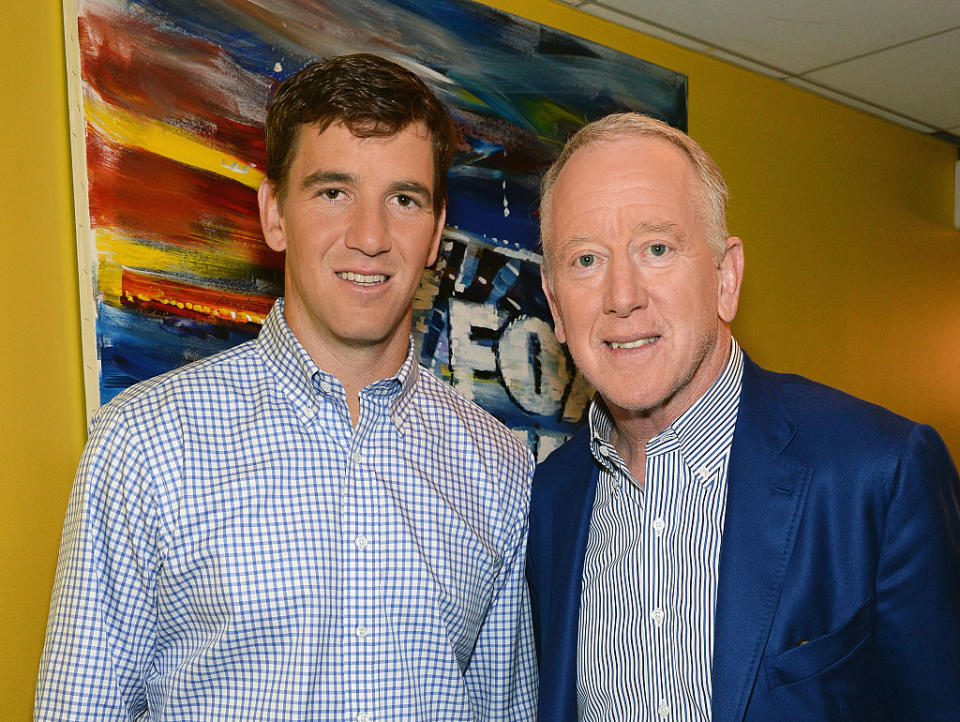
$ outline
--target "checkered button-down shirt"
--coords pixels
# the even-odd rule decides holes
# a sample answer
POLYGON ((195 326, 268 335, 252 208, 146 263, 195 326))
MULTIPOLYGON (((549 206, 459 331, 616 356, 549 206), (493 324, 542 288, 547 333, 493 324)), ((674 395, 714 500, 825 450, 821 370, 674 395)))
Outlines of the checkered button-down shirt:
POLYGON ((530 454, 508 430, 416 365, 412 351, 396 376, 370 385, 361 392, 359 423, 352 427, 341 383, 317 367, 286 325, 279 301, 257 340, 124 391, 95 418, 68 508, 37 691, 35 716, 40 720, 231 720, 324 720, 372 722, 383 720, 531 720, 536 678, 523 569, 531 462, 530 454))

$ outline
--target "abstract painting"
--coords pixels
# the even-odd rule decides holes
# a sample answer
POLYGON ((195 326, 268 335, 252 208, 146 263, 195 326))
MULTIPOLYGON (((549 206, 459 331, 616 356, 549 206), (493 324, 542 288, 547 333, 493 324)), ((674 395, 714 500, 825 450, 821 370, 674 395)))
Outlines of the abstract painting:
POLYGON ((88 407, 91 412, 129 385, 254 337, 276 297, 282 294, 283 256, 270 251, 261 238, 255 194, 265 166, 263 127, 268 99, 279 82, 314 59, 352 52, 372 52, 389 58, 421 75, 449 108, 458 132, 458 146, 449 181, 450 196, 441 257, 424 275, 414 303, 414 336, 421 363, 512 427, 540 457, 560 443, 582 420, 591 392, 552 333, 549 312, 540 289, 536 207, 540 176, 572 132, 591 120, 616 110, 639 110, 686 129, 686 77, 589 41, 465 0, 65 0, 75 177, 88 407))

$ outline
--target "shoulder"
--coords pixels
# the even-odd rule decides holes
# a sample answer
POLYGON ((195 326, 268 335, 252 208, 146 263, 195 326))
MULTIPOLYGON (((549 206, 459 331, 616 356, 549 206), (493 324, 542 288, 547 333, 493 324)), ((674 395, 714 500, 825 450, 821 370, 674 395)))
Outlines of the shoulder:
POLYGON ((452 424, 462 430, 482 454, 508 458, 532 468, 532 455, 524 443, 504 424, 478 405, 462 396, 453 388, 422 366, 419 370, 418 406, 430 422, 446 425, 452 424))
POLYGON ((911 434, 918 424, 879 405, 856 397, 845 392, 798 375, 767 371, 750 362, 745 364, 741 412, 750 413, 770 398, 782 404, 784 411, 796 426, 798 436, 810 436, 822 442, 848 443, 888 443, 902 441, 911 434), (766 392, 772 388, 772 395, 766 392))
POLYGON ((934 429, 895 413, 881 406, 801 376, 767 371, 750 362, 745 367, 738 429, 742 421, 757 426, 773 423, 772 415, 780 405, 784 417, 793 430, 788 449, 791 456, 800 459, 816 459, 819 463, 856 476, 863 476, 870 468, 888 476, 902 465, 921 461, 920 457, 928 453, 933 464, 952 466, 953 462, 941 438, 934 429))
POLYGON ((567 504, 570 500, 570 494, 577 496, 588 492, 596 467, 590 448, 590 433, 588 427, 584 427, 537 465, 534 477, 531 495, 531 519, 545 514, 549 517, 554 504, 567 504))
POLYGON ((587 462, 592 463, 592 456, 590 448, 590 435, 589 428, 585 426, 538 464, 536 472, 536 484, 541 485, 547 484, 552 480, 561 480, 567 477, 573 470, 587 462))
POLYGON ((266 373, 251 341, 129 387, 101 407, 91 422, 88 439, 76 476, 93 495, 101 487, 109 494, 122 487, 126 496, 143 500, 163 497, 178 485, 184 466, 192 459, 226 459, 246 440, 230 430, 234 419, 249 414, 252 406, 244 397, 259 393, 257 377, 266 373))
POLYGON ((532 453, 510 429, 476 404, 462 396, 427 370, 420 368, 413 409, 419 429, 415 436, 417 463, 428 469, 438 478, 447 479, 467 494, 460 499, 458 513, 468 519, 476 510, 484 510, 479 517, 474 517, 480 525, 490 523, 489 530, 501 540, 497 545, 514 546, 525 537, 534 464, 532 453))
POLYGON ((97 430, 120 427, 128 430, 141 428, 149 434, 165 423, 179 418, 183 424, 186 420, 228 414, 234 406, 230 399, 238 394, 249 394, 255 387, 254 378, 263 375, 262 365, 251 341, 130 386, 101 407, 95 415, 91 425, 91 438, 97 430))

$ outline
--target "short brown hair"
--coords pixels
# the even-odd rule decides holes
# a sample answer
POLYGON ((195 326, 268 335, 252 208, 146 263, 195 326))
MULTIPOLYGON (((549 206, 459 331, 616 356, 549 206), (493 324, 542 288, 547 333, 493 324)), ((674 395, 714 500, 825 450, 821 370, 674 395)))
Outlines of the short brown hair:
MULTIPOLYGON (((542 178, 540 211, 541 221, 541 246, 549 231, 550 215, 553 187, 562 169, 576 152, 589 146, 639 136, 659 138, 672 144, 681 150, 689 160, 699 183, 699 210, 709 230, 708 240, 717 259, 722 255, 727 236, 726 211, 729 196, 727 186, 717 165, 701 146, 684 132, 656 119, 636 112, 625 112, 608 115, 583 127, 570 138, 559 156, 542 178)), ((544 252, 544 263, 549 267, 547 256, 544 252)))
POLYGON ((284 81, 277 89, 269 106, 266 123, 267 175, 280 202, 285 200, 290 165, 295 152, 299 128, 304 125, 314 126, 321 132, 334 123, 342 123, 357 137, 391 137, 413 123, 424 122, 431 137, 434 161, 433 211, 436 217, 444 207, 447 196, 447 174, 456 143, 456 134, 448 111, 419 77, 396 63, 371 54, 354 54, 335 57, 308 65, 284 81))

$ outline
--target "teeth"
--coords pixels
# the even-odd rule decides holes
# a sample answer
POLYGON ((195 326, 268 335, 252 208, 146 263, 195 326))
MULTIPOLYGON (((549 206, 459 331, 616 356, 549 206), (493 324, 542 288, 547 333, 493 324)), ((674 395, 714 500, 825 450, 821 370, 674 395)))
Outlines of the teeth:
POLYGON ((379 274, 365 275, 352 272, 338 272, 337 275, 342 279, 353 282, 366 285, 373 285, 385 282, 387 280, 387 276, 383 274, 379 274))
POLYGON ((640 347, 652 343, 657 340, 660 336, 652 336, 654 337, 641 338, 633 341, 625 342, 608 342, 612 349, 631 349, 640 347))

